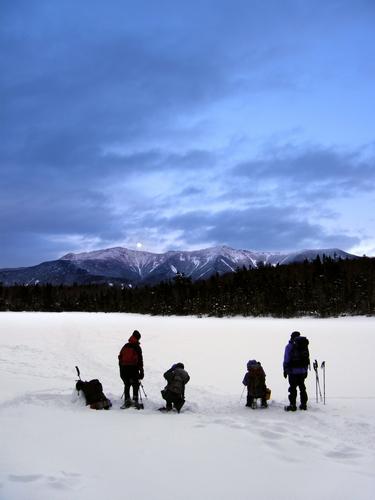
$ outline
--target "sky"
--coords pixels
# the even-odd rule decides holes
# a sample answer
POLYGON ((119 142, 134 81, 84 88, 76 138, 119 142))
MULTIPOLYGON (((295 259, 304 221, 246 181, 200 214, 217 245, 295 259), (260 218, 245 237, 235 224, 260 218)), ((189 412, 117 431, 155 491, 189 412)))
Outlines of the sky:
POLYGON ((280 251, 335 247, 360 255, 375 255, 375 2, 371 0, 198 0, 183 1, 73 0, 0 0, 0 267, 28 266, 60 257, 64 254, 118 246, 155 252, 180 249, 191 250, 224 244, 238 249, 280 251))

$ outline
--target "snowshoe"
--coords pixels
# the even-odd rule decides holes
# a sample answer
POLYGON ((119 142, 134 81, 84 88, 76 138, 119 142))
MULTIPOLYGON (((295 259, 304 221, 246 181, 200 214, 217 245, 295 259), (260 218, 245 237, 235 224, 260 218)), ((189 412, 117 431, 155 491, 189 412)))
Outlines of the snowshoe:
POLYGON ((299 407, 300 410, 307 410, 307 405, 305 404, 300 404, 299 407))
POLYGON ((290 411, 295 412, 297 409, 295 405, 287 405, 289 406, 285 406, 284 409, 284 410, 288 412, 290 411))
POLYGON ((132 405, 132 401, 130 400, 125 400, 125 401, 121 407, 119 408, 124 409, 126 409, 131 407, 132 405))
POLYGON ((135 402, 134 403, 134 408, 138 410, 144 409, 144 407, 143 403, 135 402))
POLYGON ((162 407, 157 410, 164 413, 168 412, 172 411, 172 410, 166 407, 162 407))

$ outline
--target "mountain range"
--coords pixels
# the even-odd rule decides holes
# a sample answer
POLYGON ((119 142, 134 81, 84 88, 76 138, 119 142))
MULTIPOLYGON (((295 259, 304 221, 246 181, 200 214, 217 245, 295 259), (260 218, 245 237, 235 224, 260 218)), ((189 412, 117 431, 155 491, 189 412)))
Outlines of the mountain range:
POLYGON ((306 250, 289 253, 261 252, 234 249, 227 246, 218 246, 195 251, 170 251, 163 253, 156 253, 132 250, 120 247, 81 253, 68 253, 59 259, 42 263, 36 266, 6 269, 0 269, 0 283, 7 286, 18 284, 28 285, 37 284, 69 285, 74 283, 81 284, 123 284, 127 286, 150 285, 174 278, 178 272, 190 277, 193 281, 206 279, 216 273, 223 274, 235 271, 238 267, 255 268, 265 265, 281 265, 312 260, 319 256, 329 256, 335 259, 358 258, 337 248, 328 249, 306 250))

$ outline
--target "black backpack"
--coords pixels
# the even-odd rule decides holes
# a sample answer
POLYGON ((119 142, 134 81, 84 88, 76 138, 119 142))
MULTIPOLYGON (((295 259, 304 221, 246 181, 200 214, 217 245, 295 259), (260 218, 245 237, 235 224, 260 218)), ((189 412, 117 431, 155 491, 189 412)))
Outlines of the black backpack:
MULTIPOLYGON (((89 381, 83 381, 79 379, 76 383, 76 388, 77 392, 82 391, 85 397, 86 405, 90 405, 90 408, 95 409, 104 409, 108 410, 112 405, 111 401, 104 395, 102 385, 98 379, 94 379, 89 381)), ((78 367, 77 372, 79 373, 78 367)))
POLYGON ((309 341, 306 337, 300 336, 293 339, 291 354, 290 358, 289 367, 294 368, 307 368, 310 363, 308 344, 309 346, 309 341))

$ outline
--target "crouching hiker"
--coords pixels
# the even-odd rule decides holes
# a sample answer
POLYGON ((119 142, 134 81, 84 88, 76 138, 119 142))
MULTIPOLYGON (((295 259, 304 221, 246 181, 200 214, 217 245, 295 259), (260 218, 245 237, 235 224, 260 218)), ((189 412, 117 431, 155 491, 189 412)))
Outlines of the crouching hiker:
POLYGON ((255 360, 249 360, 247 364, 247 371, 245 375, 242 383, 247 387, 247 399, 246 406, 256 410, 257 406, 257 399, 260 398, 261 400, 261 408, 267 408, 267 398, 270 392, 269 389, 267 389, 265 381, 266 377, 264 370, 260 363, 255 360))
POLYGON ((135 408, 140 409, 141 407, 138 400, 139 395, 140 381, 144 378, 143 359, 142 350, 139 341, 141 337, 140 333, 136 329, 127 342, 122 348, 118 356, 120 372, 120 376, 124 384, 124 396, 125 400, 121 408, 128 408, 133 405, 135 408), (130 389, 132 387, 133 400, 130 399, 130 389))
POLYGON ((164 377, 168 382, 166 387, 161 392, 163 398, 166 402, 166 406, 159 409, 161 411, 167 412, 173 410, 173 405, 179 414, 180 411, 185 402, 185 385, 189 382, 190 378, 189 374, 185 371, 183 363, 177 363, 164 373, 164 377))

